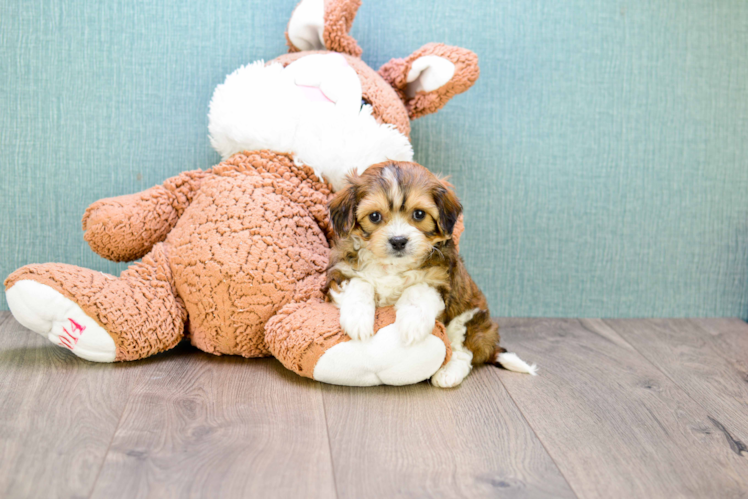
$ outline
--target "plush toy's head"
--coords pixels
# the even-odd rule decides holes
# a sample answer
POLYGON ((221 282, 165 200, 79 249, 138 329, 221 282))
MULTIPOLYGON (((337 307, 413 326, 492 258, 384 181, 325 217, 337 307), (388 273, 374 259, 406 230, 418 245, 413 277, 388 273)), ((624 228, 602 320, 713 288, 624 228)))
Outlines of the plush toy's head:
POLYGON ((259 61, 236 70, 214 92, 209 114, 211 142, 224 159, 243 150, 268 149, 293 154, 296 161, 309 165, 337 189, 345 185, 344 176, 352 170, 362 172, 370 165, 389 160, 411 161, 412 149, 409 141, 410 120, 438 111, 455 95, 465 91, 477 80, 479 72, 477 56, 469 50, 438 44, 428 44, 404 59, 393 59, 375 71, 360 59, 361 49, 348 33, 361 0, 302 0, 292 14, 286 36, 291 52, 265 64, 259 61))

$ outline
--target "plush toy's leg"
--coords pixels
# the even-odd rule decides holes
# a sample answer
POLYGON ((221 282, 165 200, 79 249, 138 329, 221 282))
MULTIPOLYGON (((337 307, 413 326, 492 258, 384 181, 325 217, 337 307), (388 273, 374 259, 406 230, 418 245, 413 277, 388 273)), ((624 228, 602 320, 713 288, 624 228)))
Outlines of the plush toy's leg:
POLYGON ((405 345, 395 323, 395 312, 392 307, 377 309, 374 324, 375 335, 365 340, 352 340, 341 330, 339 310, 332 304, 312 300, 305 303, 294 303, 286 306, 266 324, 265 339, 269 349, 287 368, 301 375, 323 382, 348 386, 397 385, 413 384, 428 379, 450 357, 451 353, 443 324, 437 322, 431 335, 411 345, 405 345))
POLYGON ((119 278, 91 270, 64 264, 28 265, 11 274, 5 282, 7 299, 12 313, 21 324, 43 336, 55 344, 68 349, 81 358, 101 362, 141 359, 175 346, 183 337, 186 312, 181 300, 177 295, 163 244, 157 244, 143 260, 124 271, 119 278))

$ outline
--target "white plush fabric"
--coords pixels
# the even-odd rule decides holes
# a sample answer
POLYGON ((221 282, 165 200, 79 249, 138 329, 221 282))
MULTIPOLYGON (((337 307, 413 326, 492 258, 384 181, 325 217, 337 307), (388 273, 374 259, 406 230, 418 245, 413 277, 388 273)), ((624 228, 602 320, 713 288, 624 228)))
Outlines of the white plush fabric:
POLYGON ((287 31, 289 39, 294 46, 303 51, 320 50, 325 50, 323 38, 324 26, 324 0, 302 0, 298 5, 294 11, 289 22, 287 31))
POLYGON ((356 73, 339 54, 313 54, 302 58, 284 68, 279 64, 266 65, 261 61, 243 67, 230 74, 223 83, 216 88, 210 105, 209 130, 212 145, 224 159, 244 150, 266 149, 293 154, 295 160, 311 167, 337 190, 343 186, 345 176, 354 169, 361 173, 370 165, 389 160, 411 161, 413 153, 409 140, 392 125, 378 123, 372 114, 372 108, 368 105, 361 106, 361 83, 356 73))
POLYGON ((447 59, 439 56, 431 55, 418 58, 412 63, 411 68, 406 78, 407 84, 406 91, 406 95, 411 98, 415 96, 418 91, 429 92, 438 89, 450 81, 454 75, 455 71, 455 65, 447 59))
POLYGON ((429 335, 420 342, 409 346, 404 345, 396 326, 392 324, 379 330, 376 335, 368 339, 344 342, 333 347, 322 355, 315 366, 314 379, 326 383, 350 386, 403 385, 417 383, 427 379, 440 368, 446 355, 446 348, 442 340, 433 335, 429 335))
POLYGON ((90 361, 101 362, 114 362, 116 354, 116 347, 110 335, 91 318, 84 313, 77 304, 50 287, 31 280, 20 280, 5 292, 10 310, 19 323, 46 338, 55 345, 67 348, 79 357, 90 361))

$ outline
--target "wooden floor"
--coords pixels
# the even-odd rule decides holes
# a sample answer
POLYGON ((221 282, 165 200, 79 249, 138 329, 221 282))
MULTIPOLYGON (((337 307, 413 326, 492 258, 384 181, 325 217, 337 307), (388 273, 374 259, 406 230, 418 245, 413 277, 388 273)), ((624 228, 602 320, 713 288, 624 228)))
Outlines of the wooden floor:
POLYGON ((486 367, 475 370, 459 389, 440 390, 425 383, 410 387, 344 388, 312 382, 286 371, 277 361, 208 356, 188 346, 144 361, 109 365, 85 362, 19 326, 8 313, 0 313, 0 496, 13 497, 748 497, 748 324, 736 319, 696 320, 604 320, 500 319, 505 346, 541 367, 537 378, 486 367))

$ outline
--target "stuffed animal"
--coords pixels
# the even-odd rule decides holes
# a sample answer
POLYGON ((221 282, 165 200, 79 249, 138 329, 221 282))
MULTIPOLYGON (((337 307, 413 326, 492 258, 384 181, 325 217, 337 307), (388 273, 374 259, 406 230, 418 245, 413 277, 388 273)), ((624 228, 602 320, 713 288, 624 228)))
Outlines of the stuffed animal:
POLYGON ((101 362, 138 360, 175 347, 187 334, 192 344, 205 352, 250 357, 275 356, 289 369, 303 376, 330 383, 361 386, 383 384, 402 385, 426 380, 450 360, 450 343, 441 324, 423 342, 407 346, 401 341, 394 309, 377 310, 374 338, 355 342, 340 330, 338 309, 323 299, 331 233, 327 205, 332 193, 344 185, 346 174, 386 160, 411 160, 410 120, 435 112, 474 83, 479 73, 476 55, 465 49, 430 43, 403 59, 393 59, 375 72, 360 59, 361 49, 349 33, 360 0, 302 0, 291 16, 286 34, 290 52, 266 64, 260 60, 234 71, 215 91, 209 108, 209 139, 224 161, 210 169, 184 172, 140 193, 99 200, 86 209, 83 220, 84 237, 94 252, 115 262, 142 259, 117 277, 67 264, 28 265, 12 273, 5 281, 7 300, 13 315, 21 324, 86 360, 101 362))

